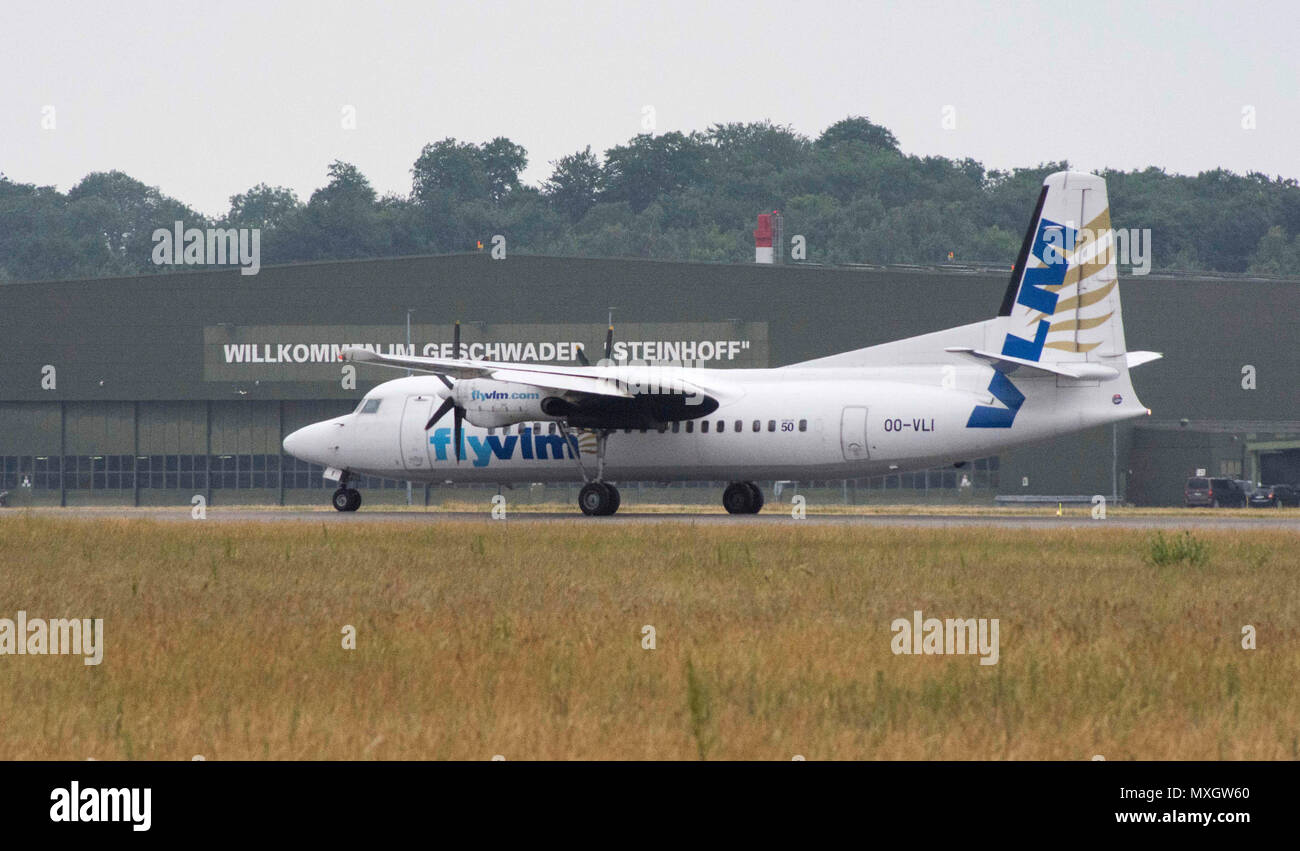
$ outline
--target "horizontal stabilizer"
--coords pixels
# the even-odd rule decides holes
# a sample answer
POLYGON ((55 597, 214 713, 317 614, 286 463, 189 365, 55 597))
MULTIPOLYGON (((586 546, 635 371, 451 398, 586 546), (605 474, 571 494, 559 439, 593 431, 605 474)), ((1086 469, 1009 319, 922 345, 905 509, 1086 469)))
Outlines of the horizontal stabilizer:
POLYGON ((1020 370, 1027 374, 1049 377, 1061 376, 1076 379, 1109 379, 1118 377, 1119 371, 1115 368, 1087 361, 1065 362, 1066 361, 1038 362, 1012 356, 994 353, 966 347, 946 347, 945 351, 979 361, 991 366, 999 372, 1008 374, 1020 370))
POLYGON ((1163 353, 1145 351, 1132 351, 1126 353, 1126 366, 1130 369, 1163 358, 1163 353))

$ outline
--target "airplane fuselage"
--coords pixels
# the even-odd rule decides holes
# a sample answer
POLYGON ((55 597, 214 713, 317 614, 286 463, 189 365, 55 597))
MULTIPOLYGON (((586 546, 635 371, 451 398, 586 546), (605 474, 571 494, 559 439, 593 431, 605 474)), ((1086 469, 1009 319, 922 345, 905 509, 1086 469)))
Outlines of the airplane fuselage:
MULTIPOLYGON (((994 454, 1004 448, 1138 415, 1144 411, 1063 404, 1059 394, 1097 392, 1100 387, 1058 388, 1055 381, 1038 379, 1041 389, 1029 394, 1016 427, 1001 429, 971 428, 968 424, 975 406, 993 402, 988 393, 973 389, 987 385, 987 368, 827 369, 685 370, 687 379, 715 371, 736 391, 707 416, 651 428, 609 430, 603 476, 610 481, 699 481, 854 478, 935 467, 994 454), (1098 411, 1085 421, 1082 410, 1098 411)), ((292 453, 328 467, 376 476, 421 482, 513 482, 582 481, 583 475, 556 421, 540 419, 487 429, 465 422, 458 463, 450 421, 425 430, 425 423, 447 393, 435 376, 413 376, 386 382, 368 393, 356 412, 310 426, 295 434, 292 453)), ((589 474, 595 473, 595 434, 581 431, 577 438, 579 458, 589 474)))

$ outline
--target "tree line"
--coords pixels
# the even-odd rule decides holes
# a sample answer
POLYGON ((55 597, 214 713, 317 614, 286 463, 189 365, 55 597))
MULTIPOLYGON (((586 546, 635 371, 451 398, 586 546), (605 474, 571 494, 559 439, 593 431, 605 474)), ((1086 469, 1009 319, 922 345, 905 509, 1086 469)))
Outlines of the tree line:
MULTIPOLYGON (((904 154, 891 131, 863 117, 848 117, 813 138, 772 122, 716 124, 704 132, 640 134, 597 155, 588 147, 552 162, 550 176, 537 187, 520 181, 528 160, 526 149, 503 136, 478 145, 449 138, 426 145, 412 166, 410 193, 380 195, 356 166, 338 160, 329 165, 327 182, 304 202, 292 189, 262 183, 232 197, 228 212, 214 220, 120 171, 91 173, 64 194, 53 187, 14 182, 0 173, 0 281, 99 277, 170 271, 152 261, 153 232, 180 220, 193 227, 261 228, 261 264, 471 251, 502 233, 513 252, 560 256, 633 257, 715 262, 752 262, 755 214, 780 209, 786 235, 803 235, 810 263, 920 263, 1013 261, 1043 177, 1069 164, 1054 162, 1007 170, 987 169, 975 160, 904 154)), ((1190 177, 1151 167, 1132 171, 1106 171, 1114 227, 1150 229, 1152 269, 1295 275, 1300 267, 1300 187, 1295 179, 1215 169, 1190 177)))

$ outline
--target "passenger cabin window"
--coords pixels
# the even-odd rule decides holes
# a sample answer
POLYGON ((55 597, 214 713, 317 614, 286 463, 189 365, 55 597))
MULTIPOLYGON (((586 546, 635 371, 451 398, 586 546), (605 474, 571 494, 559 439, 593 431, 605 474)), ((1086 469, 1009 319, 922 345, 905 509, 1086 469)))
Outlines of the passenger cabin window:
POLYGON ((768 420, 768 431, 773 433, 776 429, 776 420, 768 420))
POLYGON ((716 430, 719 434, 725 432, 725 420, 719 420, 716 424, 716 430))
POLYGON ((801 432, 806 432, 807 428, 807 419, 800 419, 798 426, 798 430, 801 432))
POLYGON ((681 425, 680 421, 674 421, 671 426, 673 434, 679 433, 681 425))
POLYGON ((558 429, 556 422, 551 422, 548 426, 548 434, 553 435, 557 433, 558 429))
POLYGON ((703 420, 700 425, 701 433, 709 433, 709 421, 703 420))
POLYGON ((743 431, 743 421, 737 419, 734 423, 734 428, 735 432, 739 433, 743 431))
POLYGON ((752 426, 752 431, 758 433, 761 429, 761 424, 759 420, 754 420, 752 426))
POLYGON ((686 423, 686 433, 693 433, 694 429, 694 421, 689 419, 686 423))
POLYGON ((372 414, 378 411, 382 399, 377 398, 370 398, 363 401, 357 413, 366 414, 372 414))

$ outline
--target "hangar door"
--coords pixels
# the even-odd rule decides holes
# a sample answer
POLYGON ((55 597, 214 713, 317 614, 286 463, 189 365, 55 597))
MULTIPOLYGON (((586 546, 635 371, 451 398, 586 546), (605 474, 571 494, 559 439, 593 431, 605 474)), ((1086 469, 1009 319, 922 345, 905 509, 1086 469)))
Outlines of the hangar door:
POLYGON ((864 407, 845 407, 842 412, 841 433, 841 441, 843 454, 846 460, 863 460, 869 457, 867 445, 867 415, 868 409, 864 407))
POLYGON ((1259 452, 1259 477, 1262 484, 1300 484, 1300 448, 1259 452))
POLYGON ((402 461, 407 471, 425 470, 430 466, 429 445, 430 432, 425 431, 424 426, 431 414, 436 397, 430 394, 410 396, 406 398, 402 416, 400 431, 400 449, 402 461))

